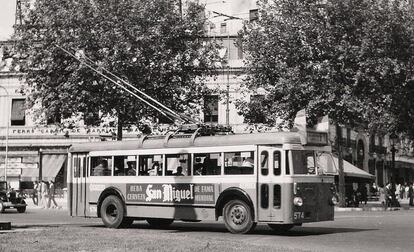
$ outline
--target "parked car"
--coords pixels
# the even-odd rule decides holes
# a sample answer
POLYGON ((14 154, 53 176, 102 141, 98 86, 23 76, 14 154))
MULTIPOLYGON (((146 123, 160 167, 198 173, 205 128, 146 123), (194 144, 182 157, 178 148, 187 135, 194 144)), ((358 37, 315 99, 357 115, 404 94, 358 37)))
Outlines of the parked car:
POLYGON ((9 188, 7 184, 7 181, 0 181, 0 213, 2 213, 8 208, 15 208, 20 213, 24 213, 27 205, 24 199, 24 197, 13 189, 9 188))

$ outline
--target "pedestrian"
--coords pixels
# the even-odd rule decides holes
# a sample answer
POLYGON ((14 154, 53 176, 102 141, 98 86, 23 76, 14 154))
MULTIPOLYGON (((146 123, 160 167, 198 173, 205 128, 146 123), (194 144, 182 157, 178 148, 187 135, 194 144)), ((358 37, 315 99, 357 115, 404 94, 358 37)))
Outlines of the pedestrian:
POLYGON ((48 197, 48 186, 46 182, 44 181, 41 182, 41 187, 40 191, 41 195, 41 204, 40 202, 41 208, 48 208, 47 195, 48 197))
POLYGON ((395 197, 397 200, 400 196, 401 189, 401 185, 402 184, 398 183, 397 184, 395 187, 395 197))
POLYGON ((401 200, 404 199, 405 187, 402 183, 400 189, 400 198, 401 200))
POLYGON ((392 198, 391 184, 389 182, 387 183, 386 184, 386 185, 384 189, 384 199, 385 201, 384 208, 390 207, 391 206, 392 198))
POLYGON ((413 203, 414 197, 414 185, 411 181, 409 184, 408 198, 409 196, 409 206, 414 206, 414 201, 413 203))
POLYGON ((32 196, 33 204, 37 206, 38 204, 38 189, 39 185, 37 181, 35 181, 33 185, 33 189, 32 196))
POLYGON ((366 184, 359 184, 358 188, 359 192, 359 201, 362 205, 363 201, 366 206, 368 198, 367 192, 367 189, 366 184))
POLYGON ((380 186, 378 186, 379 198, 379 203, 380 201, 382 205, 385 206, 385 197, 384 188, 380 186))
POLYGON ((56 202, 55 199, 55 186, 53 181, 51 179, 49 182, 48 199, 48 208, 60 208, 56 202), (53 204, 51 207, 52 202, 53 204))
POLYGON ((406 181, 405 186, 404 199, 409 199, 408 193, 409 191, 410 185, 411 187, 410 183, 407 183, 406 181))

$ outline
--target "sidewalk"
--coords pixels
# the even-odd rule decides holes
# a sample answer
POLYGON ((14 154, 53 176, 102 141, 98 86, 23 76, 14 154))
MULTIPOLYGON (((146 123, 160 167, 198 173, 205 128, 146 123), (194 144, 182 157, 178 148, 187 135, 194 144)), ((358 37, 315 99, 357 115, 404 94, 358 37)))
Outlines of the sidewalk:
MULTIPOLYGON (((56 202, 57 203, 59 207, 57 208, 48 208, 50 209, 63 210, 67 210, 67 198, 55 198, 56 202)), ((41 209, 43 208, 39 205, 35 205, 33 202, 32 198, 27 198, 25 199, 27 206, 27 208, 36 209, 41 209)))
POLYGON ((377 201, 368 201, 366 205, 361 203, 359 207, 347 207, 343 208, 339 207, 335 207, 335 211, 338 212, 359 211, 388 211, 409 210, 414 210, 414 206, 409 206, 409 200, 407 199, 401 199, 403 200, 399 200, 400 206, 401 207, 389 207, 385 209, 381 202, 377 201))

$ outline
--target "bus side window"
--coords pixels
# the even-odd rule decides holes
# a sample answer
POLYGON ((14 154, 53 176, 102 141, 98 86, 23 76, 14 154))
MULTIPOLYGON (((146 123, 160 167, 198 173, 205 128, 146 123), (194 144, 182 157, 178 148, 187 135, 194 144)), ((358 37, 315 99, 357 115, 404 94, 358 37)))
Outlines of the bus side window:
POLYGON ((224 173, 225 174, 239 174, 237 175, 244 174, 254 174, 254 152, 231 152, 227 153, 224 153, 225 162, 224 173))
POLYGON ((117 176, 135 176, 136 174, 136 156, 115 156, 114 159, 114 175, 117 176))
POLYGON ((261 173, 263 176, 267 176, 268 174, 268 164, 269 156, 267 151, 262 151, 260 157, 261 173))
POLYGON ((278 176, 281 175, 281 155, 280 151, 274 151, 273 157, 274 161, 274 168, 273 166, 274 175, 278 176))
POLYGON ((112 157, 91 157, 91 172, 90 176, 111 176, 112 166, 112 157))
POLYGON ((221 173, 221 157, 222 157, 221 153, 197 153, 199 154, 194 154, 194 168, 193 173, 195 176, 200 175, 220 175, 221 173))
POLYGON ((139 171, 139 176, 162 176, 163 160, 163 155, 140 155, 139 158, 139 166, 138 173, 139 171))
POLYGON ((168 154, 170 155, 166 155, 166 160, 165 175, 168 176, 187 176, 191 175, 190 166, 190 155, 188 154, 168 154))

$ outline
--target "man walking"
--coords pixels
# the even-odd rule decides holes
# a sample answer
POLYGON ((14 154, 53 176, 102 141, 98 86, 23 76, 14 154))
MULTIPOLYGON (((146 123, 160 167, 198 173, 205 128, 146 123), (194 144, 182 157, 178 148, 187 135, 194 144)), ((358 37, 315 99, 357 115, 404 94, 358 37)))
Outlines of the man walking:
POLYGON ((59 207, 55 200, 55 186, 52 180, 50 180, 49 182, 49 186, 48 203, 48 208, 52 207, 53 208, 59 208, 59 207), (51 206, 51 203, 53 203, 53 206, 51 206))
POLYGON ((391 185, 388 181, 388 183, 386 183, 386 185, 384 189, 384 195, 385 203, 384 207, 385 209, 390 206, 391 206, 392 199, 391 190, 391 185))
POLYGON ((414 185, 411 181, 408 186, 409 187, 408 194, 409 202, 409 206, 414 206, 414 201, 413 203, 414 197, 414 185))

